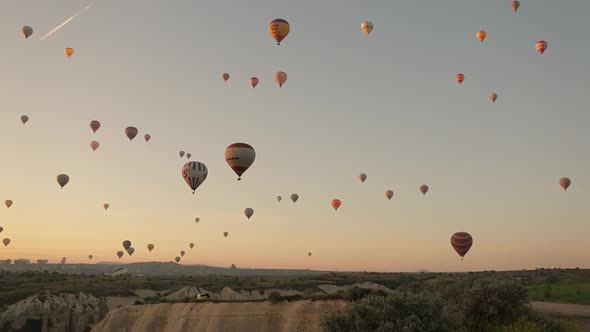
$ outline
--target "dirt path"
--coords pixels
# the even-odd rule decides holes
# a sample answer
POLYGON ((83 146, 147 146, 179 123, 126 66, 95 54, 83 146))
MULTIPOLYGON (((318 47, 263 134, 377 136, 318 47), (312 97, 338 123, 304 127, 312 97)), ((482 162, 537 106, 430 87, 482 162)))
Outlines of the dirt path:
POLYGON ((590 331, 590 305, 566 304, 562 303, 540 302, 532 301, 531 305, 535 311, 552 316, 564 317, 573 319, 580 329, 580 331, 590 331))

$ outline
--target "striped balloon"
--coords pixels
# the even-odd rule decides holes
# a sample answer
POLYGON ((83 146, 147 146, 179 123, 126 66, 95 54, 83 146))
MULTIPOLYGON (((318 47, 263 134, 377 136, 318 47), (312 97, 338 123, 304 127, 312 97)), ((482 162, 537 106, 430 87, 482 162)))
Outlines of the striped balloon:
POLYGON ((460 73, 457 73, 455 78, 459 85, 460 84, 464 81, 464 74, 460 73))
POLYGON ((182 169, 182 175, 184 179, 189 186, 193 190, 193 194, 198 187, 206 180, 208 173, 208 168, 202 163, 193 161, 185 164, 182 169))
POLYGON ((472 239, 471 235, 465 232, 458 232, 453 234, 451 238, 451 244, 455 251, 461 256, 461 261, 463 258, 467 253, 470 249, 473 243, 473 239, 472 239))
POLYGON ((541 54, 543 54, 547 48, 548 45, 546 41, 537 41, 535 46, 537 51, 541 54))
POLYGON ((251 145, 244 143, 235 143, 228 146, 225 151, 225 158, 228 164, 232 169, 238 176, 238 181, 241 180, 241 176, 253 163, 255 159, 255 151, 251 145))

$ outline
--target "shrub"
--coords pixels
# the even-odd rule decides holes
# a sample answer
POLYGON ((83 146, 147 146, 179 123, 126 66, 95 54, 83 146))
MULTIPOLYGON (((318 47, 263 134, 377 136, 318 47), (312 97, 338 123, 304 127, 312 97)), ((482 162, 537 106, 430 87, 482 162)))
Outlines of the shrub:
POLYGON ((277 291, 272 291, 269 293, 269 297, 268 297, 271 302, 276 304, 284 300, 284 299, 281 294, 277 291))

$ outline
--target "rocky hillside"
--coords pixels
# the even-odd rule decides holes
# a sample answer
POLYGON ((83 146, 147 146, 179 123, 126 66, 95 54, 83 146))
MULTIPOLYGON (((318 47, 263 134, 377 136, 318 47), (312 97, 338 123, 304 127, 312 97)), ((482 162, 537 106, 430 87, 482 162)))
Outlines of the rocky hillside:
POLYGON ((122 331, 135 332, 156 331, 160 332, 237 331, 247 331, 268 332, 285 331, 312 332, 319 331, 319 325, 322 314, 342 309, 348 304, 344 301, 305 301, 285 302, 274 304, 266 300, 265 302, 213 303, 181 303, 171 304, 167 303, 157 304, 127 306, 111 310, 105 319, 93 328, 92 332, 122 331))
POLYGON ((65 331, 78 332, 83 332, 87 331, 95 324, 105 317, 108 311, 105 301, 89 295, 82 293, 73 294, 69 293, 41 292, 9 306, 0 316, 0 331, 36 331, 59 332, 65 331))

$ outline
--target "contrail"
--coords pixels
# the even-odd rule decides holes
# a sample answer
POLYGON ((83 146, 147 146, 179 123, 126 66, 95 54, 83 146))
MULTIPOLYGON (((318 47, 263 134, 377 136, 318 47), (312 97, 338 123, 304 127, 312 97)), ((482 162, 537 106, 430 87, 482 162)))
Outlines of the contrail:
POLYGON ((80 15, 91 8, 93 6, 94 2, 94 0, 81 10, 70 17, 63 22, 45 35, 40 38, 40 40, 43 40, 50 36, 54 33, 56 32, 80 15))

